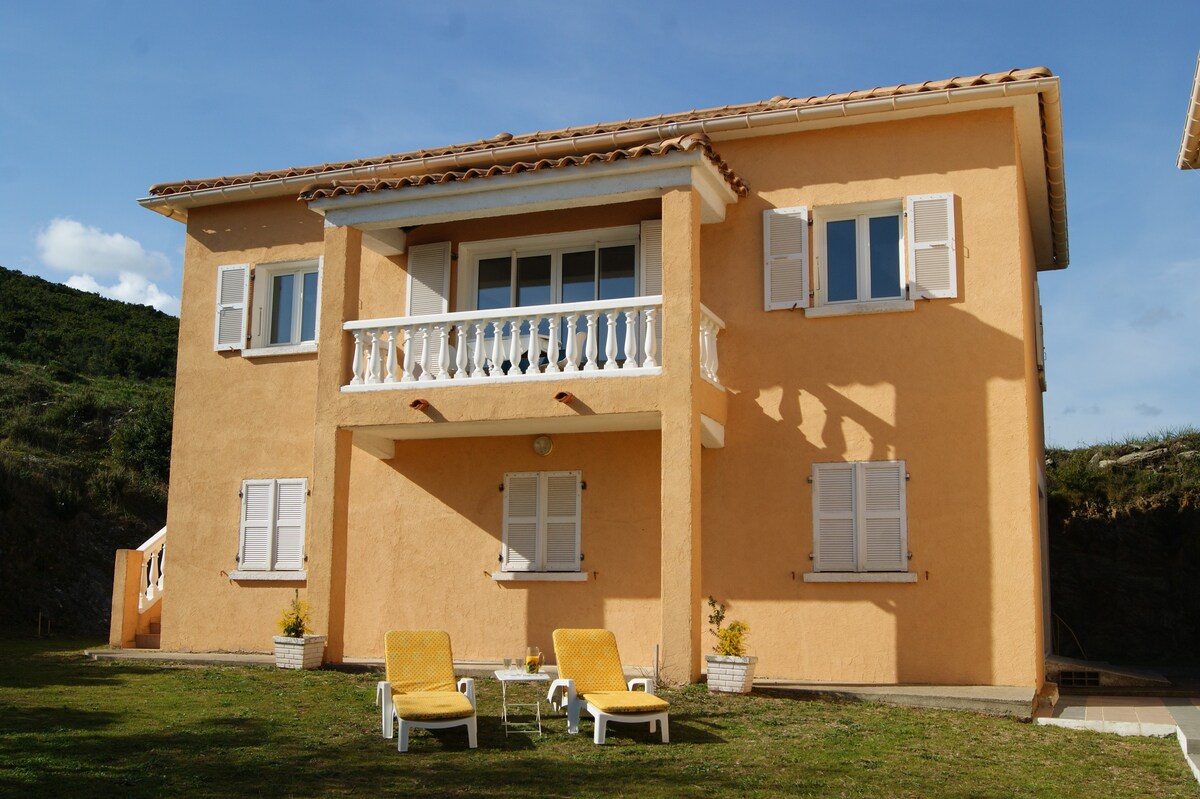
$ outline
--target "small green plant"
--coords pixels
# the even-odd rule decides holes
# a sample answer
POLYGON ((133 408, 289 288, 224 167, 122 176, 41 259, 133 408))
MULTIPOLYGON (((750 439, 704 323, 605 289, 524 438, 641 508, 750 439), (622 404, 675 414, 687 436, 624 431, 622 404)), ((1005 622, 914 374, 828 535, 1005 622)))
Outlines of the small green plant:
POLYGON ((737 620, 730 622, 728 626, 722 627, 726 614, 725 605, 717 602, 711 594, 708 599, 708 604, 711 610, 708 621, 711 626, 710 632, 718 639, 713 652, 720 656, 744 657, 746 653, 746 641, 749 631, 749 626, 744 622, 737 620))
POLYGON ((309 606, 308 602, 299 598, 297 594, 283 613, 279 621, 279 627, 283 635, 287 637, 298 638, 302 637, 309 631, 309 606))

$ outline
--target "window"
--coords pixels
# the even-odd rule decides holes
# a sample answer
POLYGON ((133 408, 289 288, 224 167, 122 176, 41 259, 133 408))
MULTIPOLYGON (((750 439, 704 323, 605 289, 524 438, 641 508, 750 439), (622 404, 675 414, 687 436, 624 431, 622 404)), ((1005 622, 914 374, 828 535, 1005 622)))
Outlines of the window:
POLYGON ((549 471, 506 473, 504 479, 503 572, 578 572, 580 568, 581 514, 581 471, 549 471))
POLYGON ((815 218, 817 242, 817 305, 903 299, 901 215, 900 203, 896 202, 817 211, 815 218))
POLYGON ((544 251, 518 251, 481 257, 476 260, 477 286, 475 296, 475 309, 486 310, 623 298, 637 296, 635 278, 636 242, 614 244, 589 244, 544 251))
POLYGON ((263 573, 286 573, 290 579, 304 579, 298 573, 304 570, 304 542, 307 490, 307 478, 292 479, 274 479, 248 480, 242 482, 240 536, 237 578, 246 572, 263 573))
POLYGON ((242 350, 244 356, 255 356, 315 351, 319 321, 320 260, 257 265, 253 270, 248 264, 219 267, 214 346, 215 350, 242 350), (250 326, 247 346, 247 323, 246 312, 249 305, 250 326))
POLYGON ((906 494, 906 469, 904 461, 867 461, 844 463, 818 463, 813 465, 813 491, 814 571, 819 572, 907 572, 908 565, 906 494))
POLYGON ((816 316, 913 309, 913 300, 957 297, 957 265, 953 194, 930 194, 877 202, 815 208, 812 213, 814 248, 812 260, 812 292, 809 287, 809 210, 807 206, 771 209, 764 212, 764 306, 766 310, 806 308, 806 316, 816 316))

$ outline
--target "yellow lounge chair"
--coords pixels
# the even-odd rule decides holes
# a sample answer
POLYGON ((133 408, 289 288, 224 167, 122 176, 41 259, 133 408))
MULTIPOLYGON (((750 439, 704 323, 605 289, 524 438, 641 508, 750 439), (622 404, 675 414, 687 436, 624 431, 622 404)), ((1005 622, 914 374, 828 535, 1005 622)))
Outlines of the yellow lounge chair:
POLYGON ((410 728, 441 729, 462 725, 467 727, 469 748, 477 748, 477 726, 474 683, 472 678, 455 679, 449 635, 442 631, 388 631, 385 636, 385 663, 387 680, 377 685, 377 701, 382 703, 382 732, 385 739, 393 738, 394 722, 399 724, 398 752, 407 752, 410 728))
POLYGON ((668 712, 669 703, 654 694, 653 679, 636 678, 626 683, 614 634, 604 629, 558 629, 552 634, 560 678, 551 683, 549 698, 552 706, 559 710, 566 709, 568 716, 568 733, 579 733, 580 707, 583 703, 595 720, 594 743, 600 745, 605 742, 607 722, 635 723, 649 722, 651 734, 661 723, 663 744, 669 742, 668 712), (645 690, 635 692, 634 687, 639 685, 645 690))

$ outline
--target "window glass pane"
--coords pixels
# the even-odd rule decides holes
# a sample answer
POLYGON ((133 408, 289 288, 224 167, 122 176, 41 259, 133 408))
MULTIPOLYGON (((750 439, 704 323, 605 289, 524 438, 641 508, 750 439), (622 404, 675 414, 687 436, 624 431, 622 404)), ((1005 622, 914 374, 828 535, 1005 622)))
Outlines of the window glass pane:
POLYGON ((876 299, 901 297, 899 247, 900 235, 899 216, 869 218, 870 264, 871 298, 876 299))
POLYGON ((587 302, 596 299, 594 250, 564 253, 562 257, 562 276, 561 303, 587 302))
POLYGON ((599 299, 612 299, 636 296, 634 277, 634 245, 600 248, 600 282, 599 299))
POLYGON ((856 220, 842 220, 827 223, 826 228, 827 265, 826 269, 827 285, 827 300, 831 302, 854 300, 858 299, 856 275, 857 268, 856 235, 856 220))
POLYGON ((318 272, 309 272, 303 274, 302 296, 301 341, 316 341, 317 294, 318 272))
POLYGON ((293 307, 295 274, 283 274, 274 276, 272 283, 272 296, 269 344, 284 344, 291 343, 293 314, 293 307))
POLYGON ((516 305, 521 307, 525 306, 549 304, 552 302, 551 291, 551 255, 518 256, 517 263, 517 290, 516 305))
POLYGON ((507 256, 479 260, 478 275, 477 310, 487 310, 511 307, 511 258, 507 256))

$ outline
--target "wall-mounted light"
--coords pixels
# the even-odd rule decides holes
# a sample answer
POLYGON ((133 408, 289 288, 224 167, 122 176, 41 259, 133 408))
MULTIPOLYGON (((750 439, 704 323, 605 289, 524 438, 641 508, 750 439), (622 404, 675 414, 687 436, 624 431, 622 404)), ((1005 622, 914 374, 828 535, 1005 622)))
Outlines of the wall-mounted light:
POLYGON ((552 451, 553 445, 552 439, 548 436, 544 435, 540 435, 533 440, 533 449, 534 453, 540 456, 546 456, 552 451))
POLYGON ((423 411, 429 407, 429 403, 427 400, 418 398, 409 403, 410 408, 419 411, 423 411))

